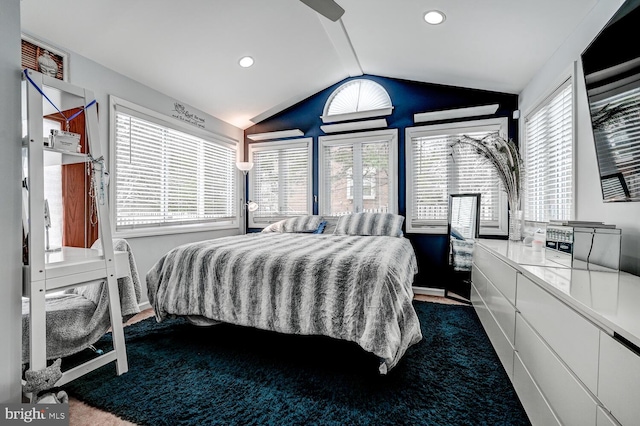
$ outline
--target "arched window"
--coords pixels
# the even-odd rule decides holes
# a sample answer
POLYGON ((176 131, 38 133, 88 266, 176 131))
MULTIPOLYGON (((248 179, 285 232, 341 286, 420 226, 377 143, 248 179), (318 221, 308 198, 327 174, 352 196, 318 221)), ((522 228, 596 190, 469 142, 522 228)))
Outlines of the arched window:
POLYGON ((390 97, 385 89, 379 84, 371 80, 365 79, 357 79, 345 83, 337 88, 330 96, 325 105, 322 118, 323 122, 326 123, 390 115, 393 108, 390 97))

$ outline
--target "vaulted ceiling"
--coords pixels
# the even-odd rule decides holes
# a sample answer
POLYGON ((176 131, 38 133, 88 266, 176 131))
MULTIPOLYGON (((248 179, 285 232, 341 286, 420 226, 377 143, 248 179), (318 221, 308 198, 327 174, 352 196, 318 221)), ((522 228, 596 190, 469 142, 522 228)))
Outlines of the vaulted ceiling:
POLYGON ((23 32, 65 48, 241 128, 245 128, 345 78, 363 73, 426 82, 514 93, 519 93, 599 0, 336 0, 346 11, 341 20, 333 23, 297 0, 21 0, 21 20, 23 32), (446 14, 445 22, 436 26, 426 25, 423 14, 433 8, 446 14), (254 67, 241 68, 237 62, 247 54, 255 59, 254 67))

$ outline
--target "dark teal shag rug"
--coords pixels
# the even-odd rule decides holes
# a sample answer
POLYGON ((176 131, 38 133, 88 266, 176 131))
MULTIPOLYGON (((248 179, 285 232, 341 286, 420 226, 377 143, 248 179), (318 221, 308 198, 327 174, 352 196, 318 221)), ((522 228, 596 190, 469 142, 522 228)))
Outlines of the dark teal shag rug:
MULTIPOLYGON (((89 404, 141 425, 468 425, 529 425, 529 421, 472 307, 413 302, 422 326, 423 340, 409 349, 401 362, 385 377, 377 373, 377 359, 354 344, 316 336, 293 336, 224 324, 201 329, 179 319, 158 323, 151 318, 125 328, 130 372, 116 377, 113 362, 63 387, 68 393, 89 404)), ((110 335, 105 335, 96 347, 110 347, 110 335)))

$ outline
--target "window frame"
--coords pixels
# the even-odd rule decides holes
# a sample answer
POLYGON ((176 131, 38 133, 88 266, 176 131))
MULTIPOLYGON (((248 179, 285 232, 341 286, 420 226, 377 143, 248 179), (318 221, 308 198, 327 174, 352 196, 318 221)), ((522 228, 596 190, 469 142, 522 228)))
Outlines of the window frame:
POLYGON ((553 85, 551 90, 546 91, 523 115, 523 125, 521 126, 520 151, 523 159, 524 167, 523 196, 521 196, 521 207, 525 222, 533 224, 538 223, 546 223, 554 218, 550 218, 545 221, 535 221, 526 217, 527 207, 526 203, 527 199, 527 181, 530 177, 530 173, 528 173, 527 156, 527 122, 530 117, 541 109, 547 106, 556 94, 560 93, 565 85, 570 86, 572 91, 571 96, 571 121, 570 126, 572 134, 571 144, 572 152, 571 160, 572 164, 571 182, 572 190, 571 188, 572 203, 569 209, 569 218, 564 220, 574 220, 576 212, 576 199, 577 157, 576 124, 577 89, 576 84, 576 63, 574 63, 570 71, 568 71, 553 85))
MULTIPOLYGON (((389 207, 388 212, 398 214, 398 187, 399 183, 398 172, 398 129, 387 129, 383 130, 323 136, 319 136, 318 161, 318 191, 319 195, 318 211, 320 215, 330 218, 338 218, 325 212, 327 205, 325 181, 324 158, 324 150, 325 146, 334 145, 349 145, 354 146, 383 140, 389 144, 389 207)), ((354 170, 361 170, 362 163, 358 168, 354 163, 354 170)), ((354 204, 354 211, 358 205, 354 204)), ((357 209, 354 213, 358 213, 357 209)))
POLYGON ((227 147, 232 147, 236 152, 236 161, 240 161, 241 149, 239 141, 223 135, 188 125, 173 118, 115 96, 111 95, 109 99, 109 160, 110 184, 108 189, 110 208, 110 217, 113 236, 123 238, 168 235, 206 231, 235 229, 240 230, 241 226, 241 208, 239 196, 242 190, 243 181, 234 161, 233 168, 236 182, 232 201, 237 204, 235 216, 231 220, 174 224, 147 226, 138 228, 122 229, 117 229, 117 184, 118 180, 116 158, 116 115, 119 111, 170 129, 188 134, 215 144, 227 147))
MULTIPOLYGON (((433 223, 420 226, 413 225, 413 187, 412 183, 414 178, 412 142, 414 138, 441 135, 446 132, 453 134, 461 134, 480 131, 485 132, 499 132, 502 137, 506 139, 508 132, 508 117, 503 117, 489 119, 458 121, 440 124, 410 127, 405 128, 405 158, 406 180, 406 233, 425 234, 446 234, 448 226, 447 219, 441 220, 432 220, 433 223)), ((505 190, 499 192, 499 210, 498 227, 486 227, 480 226, 480 236, 508 236, 508 201, 505 190)), ((447 193, 451 194, 451 186, 453 182, 447 177, 447 193)))
MULTIPOLYGON (((256 152, 267 151, 277 151, 295 148, 307 148, 307 214, 313 215, 313 138, 310 137, 306 138, 302 138, 254 143, 248 145, 248 157, 250 162, 254 162, 254 156, 256 152)), ((248 216, 250 228, 261 228, 267 226, 272 223, 291 217, 285 215, 272 217, 268 220, 262 220, 256 221, 253 212, 249 212, 248 216)), ((248 174, 249 187, 248 196, 248 200, 254 199, 256 186, 255 181, 255 166, 248 174)))

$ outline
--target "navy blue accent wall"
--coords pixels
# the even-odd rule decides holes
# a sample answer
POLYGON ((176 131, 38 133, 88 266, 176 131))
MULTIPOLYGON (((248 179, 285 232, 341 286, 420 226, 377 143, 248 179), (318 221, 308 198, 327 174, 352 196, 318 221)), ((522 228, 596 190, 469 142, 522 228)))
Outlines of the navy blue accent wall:
MULTIPOLYGON (((414 114, 418 113, 485 105, 492 104, 499 104, 499 109, 494 115, 476 118, 509 117, 509 137, 517 142, 518 124, 512 117, 513 111, 517 109, 518 101, 517 95, 490 91, 432 84, 370 75, 355 78, 365 78, 372 80, 383 86, 388 92, 394 107, 393 113, 387 117, 388 128, 397 128, 399 139, 399 163, 398 202, 400 215, 406 215, 405 131, 406 127, 420 126, 424 124, 414 124, 414 114)), ((314 142, 313 153, 313 193, 318 196, 318 137, 326 134, 319 128, 323 124, 321 118, 325 104, 334 90, 342 84, 354 78, 347 78, 306 99, 268 119, 245 130, 245 147, 254 142, 246 138, 247 134, 269 132, 296 128, 302 130, 306 137, 312 137, 314 142)), ((419 270, 415 285, 434 287, 443 287, 441 281, 447 272, 446 235, 407 234, 413 245, 418 258, 419 270)), ((317 214, 317 204, 314 204, 314 213, 317 214)))

